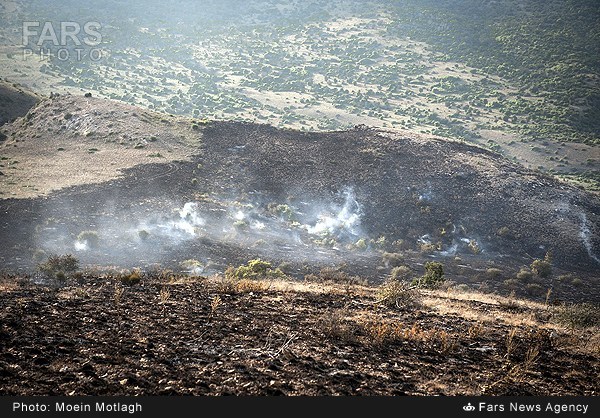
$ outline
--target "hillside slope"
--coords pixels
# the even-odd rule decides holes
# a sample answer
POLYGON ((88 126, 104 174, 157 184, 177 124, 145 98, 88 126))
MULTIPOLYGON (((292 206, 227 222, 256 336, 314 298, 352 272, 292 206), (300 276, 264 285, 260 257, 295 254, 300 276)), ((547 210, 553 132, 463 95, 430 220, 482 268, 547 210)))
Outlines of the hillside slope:
POLYGON ((25 117, 3 127, 7 138, 2 144, 2 157, 0 234, 5 242, 0 257, 5 270, 33 271, 35 263, 50 253, 75 253, 84 264, 105 266, 146 267, 156 264, 208 273, 221 272, 228 266, 259 257, 290 265, 290 270, 299 277, 325 266, 335 266, 378 282, 385 278, 394 266, 405 265, 417 276, 427 261, 441 261, 452 280, 505 292, 516 291, 543 298, 549 289, 560 299, 597 300, 599 296, 600 204, 598 197, 512 162, 495 153, 456 141, 398 131, 361 127, 339 132, 302 132, 249 123, 217 122, 171 117, 103 99, 65 95, 43 101, 25 117), (533 260, 551 256, 552 274, 533 274, 529 268, 533 260))
POLYGON ((27 114, 27 113, 42 97, 34 93, 20 87, 18 84, 10 83, 4 80, 0 80, 0 126, 7 122, 12 121, 27 114))

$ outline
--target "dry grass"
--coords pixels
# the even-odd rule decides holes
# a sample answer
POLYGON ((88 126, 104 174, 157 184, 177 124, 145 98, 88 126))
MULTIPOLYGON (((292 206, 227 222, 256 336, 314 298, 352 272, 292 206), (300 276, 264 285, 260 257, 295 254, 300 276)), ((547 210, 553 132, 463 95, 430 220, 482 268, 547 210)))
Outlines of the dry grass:
MULTIPOLYGON (((199 140, 200 133, 188 129, 189 124, 173 119, 170 125, 160 123, 161 115, 123 103, 83 97, 78 95, 66 96, 53 99, 45 99, 34 108, 37 117, 28 121, 23 119, 7 126, 9 138, 2 145, 2 155, 20 162, 18 168, 7 173, 10 181, 0 183, 0 192, 5 196, 16 198, 28 198, 46 195, 55 190, 70 186, 85 184, 95 184, 117 178, 122 174, 122 170, 141 164, 156 163, 156 159, 150 155, 162 154, 161 163, 189 159, 195 150, 194 144, 199 140), (145 138, 155 135, 170 140, 149 142, 142 148, 135 148, 130 132, 139 132, 138 136, 145 138), (67 129, 61 129, 65 114, 70 112, 74 115, 66 122, 67 129), (23 137, 37 140, 19 141, 17 148, 14 140, 23 137), (131 117, 132 113, 143 114, 144 118, 131 117), (92 148, 100 151, 89 152, 92 148), (120 132, 112 136, 110 132, 120 132)), ((167 175, 173 170, 169 169, 163 174, 167 175)))
POLYGON ((502 296, 473 291, 458 291, 450 289, 446 291, 436 290, 423 292, 422 303, 427 307, 441 314, 454 314, 478 322, 490 322, 495 323, 499 322, 513 326, 537 326, 542 325, 536 312, 547 312, 549 307, 545 304, 528 300, 502 296))

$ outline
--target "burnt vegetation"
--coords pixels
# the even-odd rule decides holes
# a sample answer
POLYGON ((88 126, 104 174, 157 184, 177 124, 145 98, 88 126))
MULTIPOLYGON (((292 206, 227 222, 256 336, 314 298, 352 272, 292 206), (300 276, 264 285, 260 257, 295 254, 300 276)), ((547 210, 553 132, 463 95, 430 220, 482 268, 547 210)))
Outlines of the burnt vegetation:
MULTIPOLYGON (((0 354, 0 394, 9 395, 77 394, 82 395, 547 395, 594 395, 598 393, 597 368, 600 351, 598 306, 590 303, 548 304, 469 291, 454 285, 434 289, 391 278, 378 285, 358 281, 338 272, 326 271, 297 280, 270 269, 270 261, 255 259, 228 270, 225 274, 208 276, 183 275, 157 267, 150 271, 103 271, 85 268, 61 281, 60 286, 36 285, 26 278, 6 275, 0 279, 0 294, 3 350, 0 354)), ((50 257, 47 263, 57 269, 72 270, 72 258, 50 257)), ((428 265, 423 277, 439 277, 438 265, 428 265)))
MULTIPOLYGON (((98 61, 60 59, 55 47, 42 66, 30 67, 7 46, 0 63, 7 74, 24 83, 0 82, 0 395, 598 395, 600 369, 600 222, 598 41, 600 8, 591 0, 475 2, 388 1, 358 2, 297 2, 293 8, 268 0, 233 9, 215 2, 184 12, 157 0, 140 5, 77 5, 78 12, 99 18, 110 32, 99 48, 107 52, 98 61), (28 91, 26 85, 53 90, 43 96, 28 91)), ((36 2, 15 2, 0 10, 1 32, 9 43, 26 16, 62 22, 65 8, 36 2)))

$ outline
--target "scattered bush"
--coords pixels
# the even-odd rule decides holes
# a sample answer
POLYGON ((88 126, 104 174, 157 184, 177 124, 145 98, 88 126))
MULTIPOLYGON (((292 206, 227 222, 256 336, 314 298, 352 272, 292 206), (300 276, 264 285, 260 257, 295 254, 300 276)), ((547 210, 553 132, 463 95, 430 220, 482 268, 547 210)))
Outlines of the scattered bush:
POLYGON ((60 280, 64 280, 79 269, 79 262, 76 257, 70 254, 62 255, 53 255, 55 254, 49 256, 45 262, 38 264, 37 268, 42 273, 48 277, 60 280))
POLYGON ((230 267, 226 270, 225 275, 226 279, 232 279, 237 280, 248 279, 253 280, 269 278, 280 278, 286 275, 278 268, 272 269, 271 263, 258 259, 254 259, 249 261, 246 265, 242 265, 236 268, 230 267))
POLYGON ((421 306, 420 294, 414 287, 405 282, 391 279, 383 283, 378 289, 378 303, 386 305, 384 306, 402 308, 415 308, 421 306))
POLYGON ((510 233, 510 229, 508 227, 504 226, 500 228, 499 228, 496 233, 499 236, 506 236, 510 233))
POLYGON ((146 240, 150 235, 150 233, 145 230, 139 230, 138 233, 139 238, 142 240, 146 240))
POLYGON ((421 243, 419 247, 420 252, 423 254, 430 254, 436 251, 440 250, 440 248, 442 248, 435 244, 431 243, 421 243))
POLYGON ((134 269, 130 272, 123 272, 118 275, 117 278, 123 285, 126 285, 131 286, 136 284, 140 282, 142 278, 142 274, 141 270, 136 268, 137 269, 134 269))
POLYGON ((47 254, 45 250, 41 249, 36 249, 33 253, 32 257, 33 261, 37 263, 41 263, 47 256, 47 254))
POLYGON ((588 302, 584 303, 572 303, 559 306, 554 313, 554 319, 559 323, 574 329, 582 329, 600 325, 600 306, 588 302))
POLYGON ((459 293, 466 292, 467 292, 471 290, 469 285, 465 283, 460 283, 455 285, 451 287, 452 291, 459 293))
POLYGON ((519 288, 521 286, 520 281, 514 278, 510 278, 512 279, 507 279, 503 281, 504 285, 509 289, 510 289, 514 290, 519 288))
POLYGON ((366 240, 363 238, 362 238, 358 240, 357 241, 354 245, 355 248, 359 250, 366 250, 368 246, 366 240))
POLYGON ((280 204, 272 203, 267 206, 267 208, 269 211, 280 218, 289 221, 293 221, 297 219, 293 211, 289 206, 285 204, 280 204))
POLYGON ((424 288, 433 289, 438 288, 445 281, 444 274, 443 265, 439 262, 428 262, 424 265, 426 273, 421 277, 413 279, 412 284, 420 288, 424 288))
POLYGON ((387 244, 387 240, 385 236, 381 236, 377 239, 372 239, 370 240, 370 244, 374 246, 376 248, 383 250, 386 248, 387 244))
POLYGON ((531 271, 537 275, 544 278, 548 277, 552 274, 551 259, 550 253, 546 253, 544 259, 535 259, 531 264, 531 271))
POLYGON ((347 284, 365 284, 365 280, 357 276, 352 276, 336 267, 323 267, 320 271, 318 275, 313 274, 309 274, 304 277, 306 281, 321 283, 330 282, 330 283, 347 284))
POLYGON ((478 254, 482 251, 479 245, 476 240, 470 240, 469 244, 468 245, 469 248, 473 254, 478 254))
POLYGON ((267 282, 249 279, 241 279, 234 284, 234 291, 243 293, 254 292, 260 292, 265 291, 269 288, 269 284, 267 282))
POLYGON ((181 262, 180 263, 180 267, 190 274, 201 274, 204 270, 205 266, 199 261, 195 259, 188 259, 181 262))
POLYGON ((99 236, 97 232, 95 231, 88 230, 86 231, 82 231, 77 237, 77 241, 84 243, 89 247, 91 248, 95 248, 98 246, 99 242, 99 236))
POLYGON ((536 283, 530 283, 526 285, 526 290, 529 295, 534 296, 540 296, 546 293, 544 289, 540 284, 536 283))
POLYGON ((392 242, 391 246, 398 251, 404 250, 408 250, 411 248, 410 243, 402 239, 399 239, 392 242))
POLYGON ((249 226, 247 222, 243 220, 237 220, 233 223, 233 227, 238 230, 243 231, 247 231, 249 228, 249 226))
POLYGON ((486 270, 486 274, 489 279, 495 280, 500 278, 502 274, 502 272, 500 269, 496 268, 489 268, 486 270))
POLYGON ((396 253, 384 252, 382 256, 382 260, 386 268, 399 266, 403 263, 404 259, 404 258, 401 253, 396 253))
POLYGON ((284 261, 279 264, 278 269, 282 271, 285 274, 289 274, 292 270, 292 264, 284 261))
POLYGON ((393 280, 397 280, 401 281, 404 280, 408 280, 412 274, 412 270, 409 267, 405 266, 399 266, 392 268, 392 269, 390 273, 390 278, 393 280))
POLYGON ((332 311, 328 311, 319 318, 317 322, 317 326, 323 333, 327 337, 345 343, 355 343, 357 340, 357 330, 358 328, 356 324, 346 319, 347 313, 345 310, 336 310, 332 311))
POLYGON ((533 274, 530 269, 524 267, 520 269, 520 271, 516 274, 516 278, 519 280, 524 281, 530 280, 533 276, 533 274))

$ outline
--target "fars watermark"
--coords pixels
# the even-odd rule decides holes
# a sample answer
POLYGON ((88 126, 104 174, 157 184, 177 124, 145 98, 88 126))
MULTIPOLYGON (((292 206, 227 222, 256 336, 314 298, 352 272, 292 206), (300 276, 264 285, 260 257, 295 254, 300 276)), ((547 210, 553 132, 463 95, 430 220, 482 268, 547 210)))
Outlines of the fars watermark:
POLYGON ((24 59, 37 55, 43 60, 54 58, 60 61, 74 60, 79 61, 86 59, 93 61, 100 61, 103 56, 103 50, 99 47, 102 42, 102 26, 99 22, 91 21, 80 24, 79 22, 71 21, 52 22, 48 21, 22 21, 22 42, 24 59))

